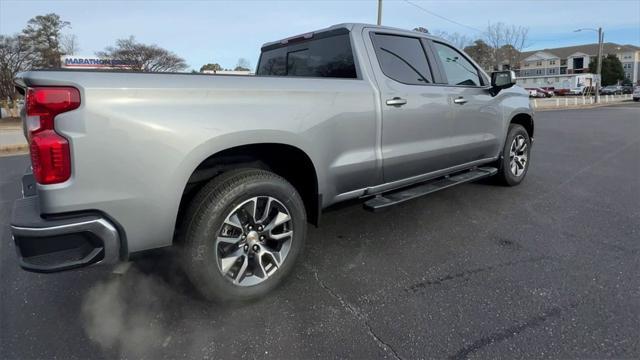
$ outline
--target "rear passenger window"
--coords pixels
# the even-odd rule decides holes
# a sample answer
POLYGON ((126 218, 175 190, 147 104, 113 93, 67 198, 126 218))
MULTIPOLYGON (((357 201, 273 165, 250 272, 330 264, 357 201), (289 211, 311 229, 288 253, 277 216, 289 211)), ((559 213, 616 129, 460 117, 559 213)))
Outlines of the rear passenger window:
POLYGON ((399 82, 412 85, 421 85, 432 82, 432 77, 424 49, 419 39, 411 37, 382 34, 373 34, 372 37, 375 50, 376 56, 383 72, 386 76, 399 82))
POLYGON ((323 38, 315 39, 300 43, 294 43, 290 45, 268 50, 262 52, 256 75, 287 76, 324 77, 339 78, 357 78, 357 74, 349 34, 342 34, 323 38))
POLYGON ((287 49, 286 47, 267 51, 262 53, 256 75, 265 75, 284 76, 286 75, 287 65, 286 61, 287 49))
POLYGON ((479 73, 477 69, 460 53, 456 50, 446 45, 440 43, 434 42, 435 49, 444 69, 447 79, 448 84, 453 85, 480 86, 481 84, 479 73))

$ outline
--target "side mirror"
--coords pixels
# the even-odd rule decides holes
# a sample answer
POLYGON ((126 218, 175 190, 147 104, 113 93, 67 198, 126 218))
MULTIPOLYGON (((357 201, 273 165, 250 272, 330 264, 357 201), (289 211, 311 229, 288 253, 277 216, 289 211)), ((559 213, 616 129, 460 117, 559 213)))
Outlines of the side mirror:
POLYGON ((491 73, 491 80, 492 94, 496 95, 500 90, 509 88, 516 84, 516 77, 514 71, 508 70, 510 71, 499 71, 491 73))

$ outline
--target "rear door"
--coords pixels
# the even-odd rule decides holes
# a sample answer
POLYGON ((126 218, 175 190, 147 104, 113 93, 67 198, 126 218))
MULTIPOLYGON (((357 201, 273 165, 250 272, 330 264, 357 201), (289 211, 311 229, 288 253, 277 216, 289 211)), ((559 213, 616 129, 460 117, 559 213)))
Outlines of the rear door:
POLYGON ((383 164, 384 182, 390 182, 428 173, 451 166, 451 160, 448 155, 447 145, 450 134, 450 122, 453 116, 447 96, 443 94, 440 87, 434 84, 434 70, 431 64, 435 61, 424 38, 410 36, 390 31, 377 31, 370 29, 363 34, 380 92, 382 108, 382 126, 381 145, 383 164))
POLYGON ((464 54, 450 45, 434 40, 431 44, 437 57, 441 72, 446 83, 442 90, 446 95, 453 108, 453 115, 451 120, 450 159, 456 166, 490 158, 498 155, 503 134, 502 115, 499 111, 498 100, 489 93, 489 81, 464 54))

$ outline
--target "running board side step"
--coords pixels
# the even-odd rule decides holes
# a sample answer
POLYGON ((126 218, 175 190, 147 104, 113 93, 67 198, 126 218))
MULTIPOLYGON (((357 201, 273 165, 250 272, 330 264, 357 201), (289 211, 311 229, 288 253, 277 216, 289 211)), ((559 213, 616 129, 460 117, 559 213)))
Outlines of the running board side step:
POLYGON ((477 180, 497 174, 498 169, 491 167, 479 167, 468 171, 462 172, 447 176, 438 178, 409 187, 398 190, 393 190, 370 199, 364 203, 364 208, 370 211, 377 212, 394 205, 410 200, 441 190, 457 185, 477 180))

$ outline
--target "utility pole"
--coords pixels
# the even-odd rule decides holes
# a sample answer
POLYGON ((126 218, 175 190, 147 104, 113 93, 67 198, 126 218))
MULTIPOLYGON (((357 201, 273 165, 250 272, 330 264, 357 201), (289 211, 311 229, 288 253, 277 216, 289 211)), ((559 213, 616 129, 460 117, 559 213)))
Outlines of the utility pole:
POLYGON ((574 32, 579 32, 585 30, 593 31, 598 33, 598 52, 597 69, 596 73, 597 76, 595 90, 595 102, 598 103, 600 102, 600 92, 601 80, 602 58, 603 48, 604 34, 601 26, 597 29, 591 28, 585 28, 574 30, 574 32))
POLYGON ((598 29, 598 36, 599 44, 598 51, 597 74, 596 89, 595 87, 596 95, 595 102, 600 104, 600 95, 601 77, 602 61, 603 43, 603 39, 604 35, 600 26, 598 29))
POLYGON ((382 0, 378 0, 378 6, 377 21, 377 25, 381 25, 382 17, 382 0))

